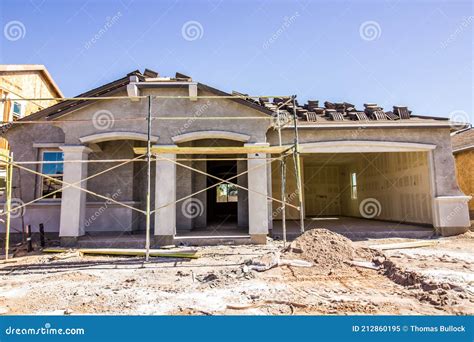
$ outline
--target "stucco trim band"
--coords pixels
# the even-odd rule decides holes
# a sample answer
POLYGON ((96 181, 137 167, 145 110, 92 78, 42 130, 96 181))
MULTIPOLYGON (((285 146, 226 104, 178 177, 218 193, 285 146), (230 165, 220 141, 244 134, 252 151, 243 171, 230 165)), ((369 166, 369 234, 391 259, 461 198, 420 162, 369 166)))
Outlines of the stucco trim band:
MULTIPOLYGON (((86 136, 80 138, 81 143, 98 143, 107 141, 120 140, 132 140, 147 141, 147 135, 142 133, 121 131, 117 131, 111 132, 98 133, 86 136)), ((156 143, 160 137, 155 136, 151 136, 151 142, 156 143)))
POLYGON ((211 130, 213 131, 199 131, 186 133, 178 135, 171 138, 174 143, 183 143, 195 140, 206 139, 224 139, 238 141, 243 142, 247 142, 250 140, 250 136, 245 134, 228 131, 217 131, 211 130))

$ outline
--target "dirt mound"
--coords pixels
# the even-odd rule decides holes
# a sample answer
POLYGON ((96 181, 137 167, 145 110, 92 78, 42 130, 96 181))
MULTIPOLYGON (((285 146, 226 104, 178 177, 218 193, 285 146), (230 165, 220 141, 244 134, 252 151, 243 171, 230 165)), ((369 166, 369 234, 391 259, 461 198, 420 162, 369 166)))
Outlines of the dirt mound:
POLYGON ((311 262, 319 269, 329 270, 349 267, 346 262, 356 259, 365 258, 367 252, 360 248, 356 248, 353 244, 351 240, 339 234, 330 231, 326 229, 312 229, 307 231, 292 242, 284 255, 288 257, 303 259, 311 262))

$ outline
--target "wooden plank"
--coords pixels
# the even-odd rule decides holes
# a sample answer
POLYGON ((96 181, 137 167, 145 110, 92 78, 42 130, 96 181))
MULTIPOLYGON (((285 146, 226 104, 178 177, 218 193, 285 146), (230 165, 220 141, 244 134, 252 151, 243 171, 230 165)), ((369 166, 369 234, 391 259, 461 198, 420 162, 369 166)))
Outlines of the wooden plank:
MULTIPOLYGON (((232 147, 184 147, 166 146, 158 147, 156 146, 151 148, 151 152, 155 154, 224 154, 248 154, 255 153, 278 154, 282 153, 292 147, 289 146, 254 146, 232 147)), ((140 155, 146 153, 146 147, 137 147, 133 149, 136 154, 140 155)))
POLYGON ((371 245, 368 247, 372 249, 385 250, 400 249, 417 248, 431 246, 435 245, 439 243, 439 241, 435 240, 424 240, 426 241, 404 242, 387 244, 371 245))

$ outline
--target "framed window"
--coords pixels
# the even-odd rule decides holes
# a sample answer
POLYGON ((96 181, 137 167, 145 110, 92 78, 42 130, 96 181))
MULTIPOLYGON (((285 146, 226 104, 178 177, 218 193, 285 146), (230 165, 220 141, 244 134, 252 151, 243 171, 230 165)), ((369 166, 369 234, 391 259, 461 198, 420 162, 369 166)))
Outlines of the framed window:
POLYGON ((12 115, 14 119, 17 119, 23 117, 23 110, 22 105, 20 102, 16 102, 14 101, 12 105, 12 115))
POLYGON ((238 190, 237 186, 233 184, 229 184, 225 183, 226 184, 221 184, 217 186, 216 195, 216 202, 219 203, 224 203, 237 202, 238 200, 238 190))
POLYGON ((351 199, 357 199, 357 174, 354 172, 350 174, 351 190, 351 199))
MULTIPOLYGON (((64 157, 63 152, 55 151, 43 151, 42 156, 42 161, 46 163, 42 163, 42 173, 61 181, 63 180, 63 163, 64 157)), ((62 185, 58 182, 52 179, 41 177, 41 196, 47 196, 44 198, 50 198, 54 199, 61 198, 62 193, 61 191, 53 193, 55 191, 61 189, 62 185)))

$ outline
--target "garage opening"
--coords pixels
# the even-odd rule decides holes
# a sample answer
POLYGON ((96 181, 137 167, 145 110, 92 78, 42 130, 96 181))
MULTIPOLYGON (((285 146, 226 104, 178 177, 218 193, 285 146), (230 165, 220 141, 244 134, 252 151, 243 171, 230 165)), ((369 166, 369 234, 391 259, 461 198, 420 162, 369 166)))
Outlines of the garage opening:
MULTIPOLYGON (((306 229, 320 227, 348 233, 364 230, 394 232, 421 230, 432 232, 432 213, 428 158, 427 152, 383 152, 379 153, 324 153, 302 154, 302 162, 306 229)), ((293 197, 296 187, 294 172, 288 172, 287 189, 287 200, 297 206, 297 196, 293 197)), ((273 194, 280 194, 279 171, 277 167, 273 167, 273 194)), ((286 217, 296 222, 298 215, 297 211, 289 209, 286 217)), ((280 220, 282 215, 276 214, 273 219, 280 220)), ((274 212, 279 210, 274 205, 274 212)), ((288 171, 293 167, 291 162, 288 171)), ((273 227, 279 227, 278 223, 273 227)))

